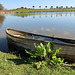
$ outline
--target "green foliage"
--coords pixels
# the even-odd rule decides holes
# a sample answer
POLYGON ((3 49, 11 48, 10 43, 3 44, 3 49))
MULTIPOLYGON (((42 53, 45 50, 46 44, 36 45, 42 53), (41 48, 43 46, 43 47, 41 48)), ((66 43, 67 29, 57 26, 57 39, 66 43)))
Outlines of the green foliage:
POLYGON ((70 8, 72 9, 24 9, 20 8, 13 11, 16 13, 23 13, 21 14, 25 13, 36 12, 59 12, 62 11, 60 12, 67 11, 75 11, 75 9, 70 8))
POLYGON ((43 69, 40 69, 36 66, 34 66, 38 68, 38 70, 32 66, 35 64, 31 63, 31 65, 28 61, 28 60, 32 62, 35 62, 33 60, 35 59, 32 60, 28 58, 22 56, 20 57, 16 57, 18 56, 8 53, 4 53, 0 51, 0 75, 75 75, 75 67, 71 67, 60 65, 59 64, 56 68, 56 66, 52 68, 53 67, 48 66, 44 66, 48 63, 45 61, 38 61, 41 62, 42 65, 39 65, 42 67, 39 67, 43 69))
POLYGON ((34 65, 34 68, 35 66, 38 70, 39 69, 47 65, 47 62, 45 61, 38 61, 40 62, 36 62, 34 65))
POLYGON ((1 3, 0 5, 0 10, 3 10, 4 8, 1 3))
MULTIPOLYGON (((63 63, 64 61, 64 59, 58 58, 57 59, 56 55, 60 50, 61 48, 54 50, 53 49, 53 44, 49 42, 49 43, 45 45, 44 46, 41 42, 40 45, 36 46, 36 44, 34 44, 35 46, 35 50, 31 50, 31 52, 30 52, 26 50, 25 49, 26 53, 28 53, 32 58, 36 58, 41 61, 46 61, 47 63, 48 64, 53 66, 54 65, 58 64, 59 63, 63 63)), ((37 68, 41 67, 42 63, 43 62, 38 62, 37 66, 36 64, 37 68)))

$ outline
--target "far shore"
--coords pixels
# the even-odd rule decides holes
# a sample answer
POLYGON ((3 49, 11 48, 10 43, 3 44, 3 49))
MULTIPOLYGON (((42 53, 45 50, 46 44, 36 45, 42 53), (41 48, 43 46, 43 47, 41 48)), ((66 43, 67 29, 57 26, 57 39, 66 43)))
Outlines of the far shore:
POLYGON ((71 12, 75 11, 75 9, 70 8, 72 9, 29 9, 21 8, 17 8, 19 9, 6 10, 0 11, 0 14, 13 13, 26 13, 39 12, 71 12))
POLYGON ((5 12, 4 11, 0 11, 0 15, 3 16, 5 15, 5 12))
POLYGON ((14 13, 24 13, 37 12, 64 12, 65 11, 66 12, 71 11, 75 11, 75 9, 30 9, 21 8, 13 10, 14 13))

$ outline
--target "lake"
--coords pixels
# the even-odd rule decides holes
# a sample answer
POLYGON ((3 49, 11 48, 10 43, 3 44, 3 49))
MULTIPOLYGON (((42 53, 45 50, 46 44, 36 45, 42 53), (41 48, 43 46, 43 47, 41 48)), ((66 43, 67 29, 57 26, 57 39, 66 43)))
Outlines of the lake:
POLYGON ((22 31, 35 33, 40 34, 51 36, 59 37, 68 38, 74 39, 75 37, 75 12, 42 12, 40 13, 39 11, 38 13, 34 13, 24 14, 23 15, 19 14, 5 14, 5 16, 0 15, 0 50, 4 52, 9 52, 8 45, 6 37, 5 30, 6 28, 10 28, 20 30, 22 31))

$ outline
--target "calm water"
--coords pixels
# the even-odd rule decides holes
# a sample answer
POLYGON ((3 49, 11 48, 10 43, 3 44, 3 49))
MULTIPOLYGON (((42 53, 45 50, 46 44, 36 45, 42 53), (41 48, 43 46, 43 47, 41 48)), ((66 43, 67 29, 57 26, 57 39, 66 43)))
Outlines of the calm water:
POLYGON ((8 52, 8 46, 6 37, 5 30, 7 27, 15 29, 24 31, 29 32, 41 34, 45 35, 58 37, 69 38, 74 39, 75 37, 75 12, 45 12, 41 13, 33 13, 27 14, 20 16, 18 13, 17 15, 11 14, 6 14, 5 16, 1 16, 0 14, 0 50, 4 52, 8 52))

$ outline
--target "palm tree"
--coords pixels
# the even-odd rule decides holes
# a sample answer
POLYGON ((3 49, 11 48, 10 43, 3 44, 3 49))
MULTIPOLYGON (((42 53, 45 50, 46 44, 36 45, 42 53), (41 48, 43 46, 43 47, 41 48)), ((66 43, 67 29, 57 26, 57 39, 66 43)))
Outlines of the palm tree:
POLYGON ((47 8, 47 6, 44 7, 47 8))
POLYGON ((38 7, 41 9, 41 6, 38 7))
POLYGON ((34 8, 36 6, 32 6, 34 10, 34 8))

